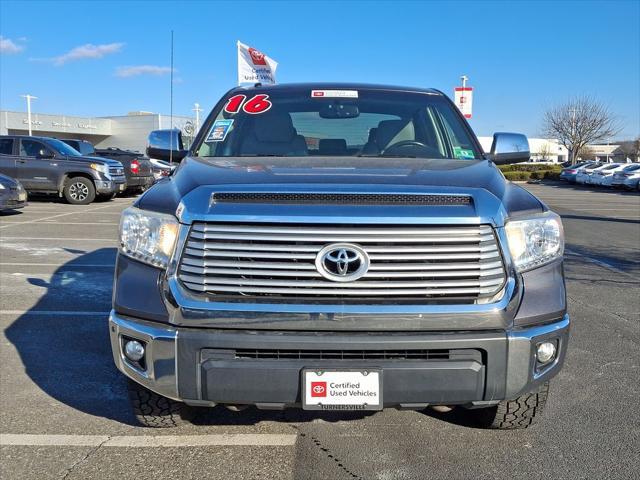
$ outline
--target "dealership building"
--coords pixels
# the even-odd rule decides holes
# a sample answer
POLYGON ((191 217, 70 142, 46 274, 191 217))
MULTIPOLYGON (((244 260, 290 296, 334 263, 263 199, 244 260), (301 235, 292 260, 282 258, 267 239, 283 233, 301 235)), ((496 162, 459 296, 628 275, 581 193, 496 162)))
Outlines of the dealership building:
MULTIPOLYGON (((173 126, 180 129, 186 137, 193 137, 195 130, 195 119, 190 117, 173 115, 173 123, 170 116, 140 111, 121 116, 93 117, 84 117, 54 114, 31 113, 31 120, 32 135, 62 138, 87 140, 99 148, 116 147, 144 152, 147 144, 147 137, 150 131, 173 126)), ((15 135, 28 135, 28 120, 26 112, 19 112, 0 110, 0 135, 10 134, 15 135)))

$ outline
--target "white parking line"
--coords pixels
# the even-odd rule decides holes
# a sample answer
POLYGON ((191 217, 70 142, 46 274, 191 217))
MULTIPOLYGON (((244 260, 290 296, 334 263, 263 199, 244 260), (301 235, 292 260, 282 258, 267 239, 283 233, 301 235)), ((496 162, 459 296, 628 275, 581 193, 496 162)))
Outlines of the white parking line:
POLYGON ((26 434, 0 434, 0 446, 51 446, 74 447, 121 447, 136 448, 159 447, 191 447, 214 446, 294 446, 298 435, 292 434, 223 434, 195 435, 129 436, 81 435, 48 435, 26 434))
MULTIPOLYGON (((52 219, 74 214, 81 213, 87 213, 96 211, 112 207, 112 205, 103 206, 90 209, 86 209, 80 212, 76 211, 72 212, 64 213, 38 219, 21 222, 22 224, 39 222, 52 219)), ((4 225, 0 226, 0 229, 8 228, 14 225, 9 223, 8 225, 4 225)))
MULTIPOLYGON (((120 224, 116 222, 67 222, 47 221, 43 221, 42 224, 55 225, 90 225, 94 226, 99 225, 116 226, 120 224)), ((37 226, 41 224, 30 222, 3 222, 3 224, 20 225, 30 225, 37 226)))
POLYGON ((0 266, 48 266, 66 268, 70 269, 81 268, 94 268, 115 267, 115 263, 105 264, 78 264, 68 265, 64 263, 61 264, 57 263, 31 263, 9 262, 0 262, 0 266))
POLYGON ((55 310, 57 311, 27 310, 0 310, 0 315, 23 315, 25 314, 41 316, 57 316, 55 317, 64 316, 96 316, 109 315, 110 311, 63 311, 55 310))
POLYGON ((114 242, 118 242, 117 238, 110 238, 106 239, 102 238, 84 238, 62 237, 34 237, 12 236, 0 236, 1 240, 33 240, 56 241, 91 241, 114 242))

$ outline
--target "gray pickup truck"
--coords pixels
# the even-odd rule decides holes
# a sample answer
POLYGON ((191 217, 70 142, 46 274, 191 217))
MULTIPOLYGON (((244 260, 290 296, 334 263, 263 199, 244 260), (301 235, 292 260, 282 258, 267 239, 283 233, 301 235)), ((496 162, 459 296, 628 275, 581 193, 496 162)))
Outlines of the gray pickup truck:
POLYGON ((65 198, 70 204, 89 204, 97 198, 108 199, 125 190, 126 180, 122 164, 115 160, 93 157, 85 157, 65 143, 53 138, 45 137, 10 135, 1 135, 0 140, 0 172, 18 180, 29 193, 56 194, 65 198))
POLYGON ((147 426, 169 427, 189 418, 195 408, 224 405, 236 411, 252 405, 260 409, 302 408, 308 410, 376 410, 387 408, 454 410, 481 427, 507 429, 528 427, 545 406, 550 380, 560 371, 570 337, 563 269, 564 238, 560 218, 530 192, 506 180, 495 164, 525 161, 529 158, 528 140, 521 134, 495 133, 491 153, 486 153, 453 103, 438 90, 351 84, 301 84, 234 88, 215 106, 189 150, 183 150, 179 131, 154 131, 149 138, 149 156, 182 161, 172 176, 150 189, 123 213, 109 327, 115 364, 129 379, 130 400, 138 420, 147 426))

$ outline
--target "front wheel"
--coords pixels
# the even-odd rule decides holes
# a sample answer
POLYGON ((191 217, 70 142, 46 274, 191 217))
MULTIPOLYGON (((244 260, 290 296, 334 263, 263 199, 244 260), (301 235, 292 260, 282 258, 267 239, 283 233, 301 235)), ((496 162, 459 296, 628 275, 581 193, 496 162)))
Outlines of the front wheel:
POLYGON ((129 399, 135 416, 138 422, 143 426, 155 428, 168 428, 175 427, 188 422, 193 416, 193 409, 184 403, 173 400, 160 395, 129 379, 128 384, 129 399))
POLYGON ((84 205, 89 204, 94 201, 96 194, 95 186, 92 181, 84 177, 75 177, 67 180, 63 192, 65 198, 69 204, 84 205))
POLYGON ((549 381, 540 386, 537 390, 523 395, 513 400, 506 400, 501 402, 496 406, 474 410, 468 410, 467 414, 473 417, 473 419, 481 428, 508 430, 506 429, 525 429, 532 425, 537 417, 541 415, 547 400, 549 388, 549 381))

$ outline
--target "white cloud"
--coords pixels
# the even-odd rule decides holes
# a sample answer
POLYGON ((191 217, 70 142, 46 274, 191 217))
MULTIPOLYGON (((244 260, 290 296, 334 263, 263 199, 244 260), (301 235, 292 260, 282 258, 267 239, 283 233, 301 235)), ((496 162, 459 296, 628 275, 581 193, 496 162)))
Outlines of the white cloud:
POLYGON ((85 59, 98 59, 110 54, 116 53, 120 51, 124 45, 124 43, 112 43, 99 45, 87 44, 76 47, 61 55, 49 59, 54 65, 59 66, 69 62, 85 59))
POLYGON ((11 39, 0 36, 0 53, 5 54, 15 54, 20 52, 24 50, 24 46, 17 44, 13 41, 11 39))
POLYGON ((150 65, 139 65, 137 66, 128 66, 118 67, 115 73, 116 76, 124 78, 137 76, 144 75, 152 75, 159 76, 168 74, 171 72, 171 68, 162 66, 150 65))

